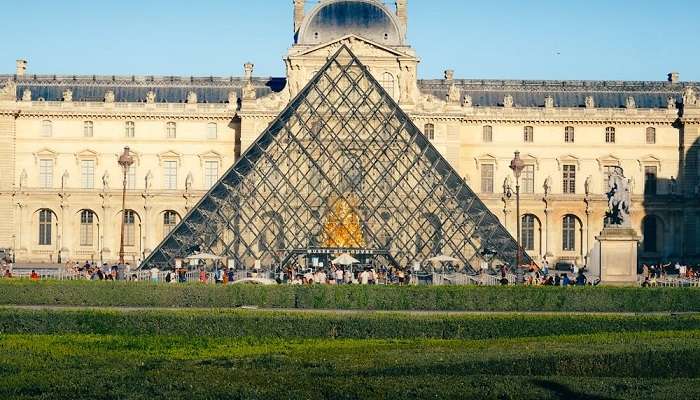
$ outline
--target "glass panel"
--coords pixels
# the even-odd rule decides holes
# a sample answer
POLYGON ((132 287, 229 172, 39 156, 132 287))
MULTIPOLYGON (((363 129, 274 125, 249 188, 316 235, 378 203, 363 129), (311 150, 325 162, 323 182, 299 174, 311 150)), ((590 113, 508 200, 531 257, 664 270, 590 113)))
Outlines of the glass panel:
POLYGON ((86 189, 93 189, 94 187, 95 164, 95 160, 81 160, 81 188, 86 189))
POLYGON ((576 190, 576 183, 575 179, 576 175, 576 165, 563 165, 563 193, 568 194, 575 194, 576 190))
POLYGON ((175 190, 177 187, 177 161, 166 161, 163 163, 164 167, 164 181, 165 189, 171 190, 175 190))

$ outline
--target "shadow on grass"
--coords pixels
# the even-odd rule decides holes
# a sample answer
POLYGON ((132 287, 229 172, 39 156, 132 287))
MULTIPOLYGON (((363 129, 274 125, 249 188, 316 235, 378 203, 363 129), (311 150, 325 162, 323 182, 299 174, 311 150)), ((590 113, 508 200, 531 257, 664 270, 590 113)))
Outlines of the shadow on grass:
POLYGON ((549 391, 558 398, 570 400, 575 399, 600 400, 611 400, 614 398, 599 396, 595 396, 590 394, 575 392, 570 389, 566 386, 561 384, 550 381, 537 379, 539 380, 533 380, 531 381, 533 385, 541 387, 541 388, 549 391))

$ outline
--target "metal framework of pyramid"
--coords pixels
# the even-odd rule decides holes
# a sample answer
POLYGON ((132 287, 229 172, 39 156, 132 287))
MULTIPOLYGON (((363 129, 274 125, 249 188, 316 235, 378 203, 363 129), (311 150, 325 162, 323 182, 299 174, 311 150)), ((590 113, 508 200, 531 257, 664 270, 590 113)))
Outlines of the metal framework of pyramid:
MULTIPOLYGON (((300 253, 324 249, 339 252, 345 249, 361 249, 382 254, 394 265, 405 266, 443 253, 458 259, 466 270, 478 267, 481 259, 514 265, 518 250, 516 242, 509 233, 347 47, 343 46, 238 160, 150 255, 141 266, 172 268, 177 258, 184 258, 196 252, 205 252, 235 260, 236 265, 250 267, 258 260, 268 266, 281 266, 300 253)), ((529 258, 523 251, 522 260, 529 263, 529 258)))

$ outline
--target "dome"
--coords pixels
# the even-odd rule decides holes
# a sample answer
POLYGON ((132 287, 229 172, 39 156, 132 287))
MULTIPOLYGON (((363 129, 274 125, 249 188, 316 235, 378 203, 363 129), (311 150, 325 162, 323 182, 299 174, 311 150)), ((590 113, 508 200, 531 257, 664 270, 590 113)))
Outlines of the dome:
POLYGON ((299 34, 299 44, 318 44, 328 42, 342 37, 349 34, 354 34, 375 42, 388 45, 402 45, 402 37, 398 22, 395 17, 386 7, 374 0, 330 0, 319 4, 309 15, 299 34))

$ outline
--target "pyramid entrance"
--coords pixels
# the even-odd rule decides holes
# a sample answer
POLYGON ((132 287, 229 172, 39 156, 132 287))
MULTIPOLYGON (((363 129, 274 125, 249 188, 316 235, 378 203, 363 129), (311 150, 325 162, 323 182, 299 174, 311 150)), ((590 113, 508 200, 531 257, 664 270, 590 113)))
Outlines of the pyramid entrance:
MULTIPOLYGON (((518 249, 514 239, 436 149, 347 47, 343 46, 188 214, 143 263, 142 267, 173 268, 176 260, 200 251, 232 259, 237 266, 250 268, 258 261, 266 267, 279 268, 302 257, 308 259, 318 255, 346 252, 402 267, 442 254, 456 258, 467 272, 478 268, 483 260, 493 264, 515 264, 518 249)), ((523 251, 522 260, 529 261, 523 251)))

